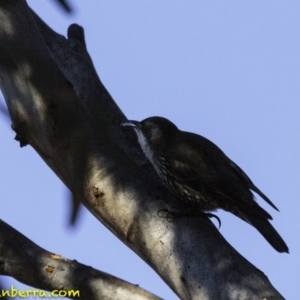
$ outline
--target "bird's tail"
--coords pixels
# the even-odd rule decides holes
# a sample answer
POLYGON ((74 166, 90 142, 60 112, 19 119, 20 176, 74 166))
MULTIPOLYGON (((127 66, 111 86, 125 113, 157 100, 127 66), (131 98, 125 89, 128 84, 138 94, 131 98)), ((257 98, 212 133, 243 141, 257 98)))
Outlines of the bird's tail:
POLYGON ((259 231, 270 244, 274 249, 281 253, 284 252, 290 253, 288 247, 284 241, 279 234, 266 218, 265 218, 258 216, 251 216, 247 215, 247 221, 259 231))

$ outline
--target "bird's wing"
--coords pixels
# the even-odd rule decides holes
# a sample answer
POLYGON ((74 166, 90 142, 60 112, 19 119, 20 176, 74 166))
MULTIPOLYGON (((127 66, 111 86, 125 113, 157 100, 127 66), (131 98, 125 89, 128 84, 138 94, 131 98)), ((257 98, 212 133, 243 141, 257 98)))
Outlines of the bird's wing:
POLYGON ((194 145, 190 143, 178 143, 172 148, 171 153, 168 157, 170 157, 169 166, 171 172, 176 179, 183 184, 196 191, 203 187, 223 195, 228 198, 232 198, 230 191, 233 190, 237 190, 241 189, 238 187, 235 173, 230 172, 231 168, 225 158, 226 158, 225 154, 216 146, 208 140, 202 140, 198 139, 198 145, 194 145))
POLYGON ((251 188, 247 180, 251 181, 243 171, 236 165, 232 166, 232 162, 215 144, 202 137, 197 140, 198 144, 186 143, 177 143, 172 150, 169 166, 174 177, 183 184, 194 191, 201 193, 207 193, 212 197, 217 198, 221 205, 219 206, 225 206, 230 203, 235 207, 239 207, 243 209, 252 209, 256 214, 271 220, 271 216, 254 201, 253 196, 249 188, 251 188), (237 175, 239 169, 241 174, 237 175))
POLYGON ((240 178, 242 180, 249 186, 249 188, 255 192, 271 206, 278 211, 279 211, 278 209, 267 196, 263 193, 255 186, 251 180, 247 175, 241 168, 228 158, 230 164, 232 168, 240 178))

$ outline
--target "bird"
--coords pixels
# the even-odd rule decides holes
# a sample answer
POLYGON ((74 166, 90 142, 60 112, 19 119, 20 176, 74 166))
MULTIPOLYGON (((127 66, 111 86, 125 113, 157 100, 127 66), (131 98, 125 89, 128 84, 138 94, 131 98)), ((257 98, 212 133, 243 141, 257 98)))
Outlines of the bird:
POLYGON ((257 194, 278 212, 278 209, 265 194, 261 192, 241 168, 236 164, 215 144, 203 136, 190 132, 182 131, 171 121, 163 117, 153 116, 140 121, 129 120, 120 124, 124 127, 132 127, 135 131, 139 143, 143 152, 154 168, 167 189, 183 203, 189 207, 194 208, 202 212, 209 212, 222 209, 233 214, 256 228, 275 250, 281 253, 284 252, 289 253, 288 247, 279 234, 271 224, 272 216, 256 202, 253 192, 257 194))

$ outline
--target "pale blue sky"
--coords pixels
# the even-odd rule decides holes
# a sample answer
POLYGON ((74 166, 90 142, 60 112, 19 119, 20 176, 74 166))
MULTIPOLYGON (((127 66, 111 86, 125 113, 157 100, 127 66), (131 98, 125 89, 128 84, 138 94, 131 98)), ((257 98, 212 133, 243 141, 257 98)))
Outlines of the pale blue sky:
MULTIPOLYGON (((198 133, 213 141, 250 176, 253 181, 280 209, 279 214, 257 197, 258 203, 269 211, 274 219, 273 224, 290 248, 290 254, 279 254, 267 243, 255 229, 228 213, 218 212, 222 222, 221 233, 240 253, 263 272, 286 299, 295 299, 299 296, 298 289, 300 264, 299 185, 300 149, 299 127, 300 103, 300 1, 256 1, 252 0, 234 1, 182 1, 176 0, 128 1, 72 0, 77 13, 68 17, 50 1, 30 0, 29 4, 52 28, 64 35, 69 24, 76 22, 85 28, 87 46, 102 81, 128 118, 140 120, 153 115, 165 116, 177 124, 181 129, 198 133)), ((75 232, 67 228, 68 205, 62 183, 30 147, 21 149, 13 139, 14 135, 8 123, 0 119, 1 141, 0 164, 2 213, 0 217, 38 244, 48 250, 82 262, 136 284, 166 299, 178 299, 156 274, 137 256, 120 242, 85 210, 75 232)), ((14 282, 16 287, 23 288, 20 283, 14 282)))

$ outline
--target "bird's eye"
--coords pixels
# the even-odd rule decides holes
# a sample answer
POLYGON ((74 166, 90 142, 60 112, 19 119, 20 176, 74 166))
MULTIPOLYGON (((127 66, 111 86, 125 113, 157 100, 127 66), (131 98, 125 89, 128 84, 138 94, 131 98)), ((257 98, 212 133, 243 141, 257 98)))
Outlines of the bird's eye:
POLYGON ((154 126, 151 129, 151 137, 152 141, 159 141, 162 137, 162 133, 160 129, 158 127, 154 126))

